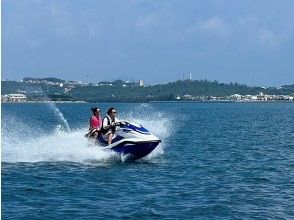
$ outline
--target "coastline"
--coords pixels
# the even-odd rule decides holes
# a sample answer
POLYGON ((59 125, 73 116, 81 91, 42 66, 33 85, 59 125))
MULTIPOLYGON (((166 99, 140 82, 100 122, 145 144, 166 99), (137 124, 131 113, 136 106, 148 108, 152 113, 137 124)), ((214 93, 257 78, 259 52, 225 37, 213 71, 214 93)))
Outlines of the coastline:
POLYGON ((67 103, 69 104, 74 103, 78 104, 83 103, 88 103, 84 101, 27 101, 11 102, 6 102, 8 101, 4 102, 3 101, 0 103, 16 104, 28 104, 43 103, 67 103))
MULTIPOLYGON (((249 101, 239 100, 207 100, 199 101, 201 100, 193 101, 169 101, 159 100, 159 101, 139 102, 128 102, 120 101, 116 103, 294 103, 294 101, 292 100, 266 100, 268 101, 262 100, 255 101, 251 100, 249 101)), ((1 104, 29 104, 48 103, 67 104, 75 104, 92 103, 96 103, 100 101, 95 102, 77 101, 29 101, 9 102, 3 102, 2 100, 1 104)), ((102 102, 105 103, 113 103, 113 101, 109 102, 102 102)))

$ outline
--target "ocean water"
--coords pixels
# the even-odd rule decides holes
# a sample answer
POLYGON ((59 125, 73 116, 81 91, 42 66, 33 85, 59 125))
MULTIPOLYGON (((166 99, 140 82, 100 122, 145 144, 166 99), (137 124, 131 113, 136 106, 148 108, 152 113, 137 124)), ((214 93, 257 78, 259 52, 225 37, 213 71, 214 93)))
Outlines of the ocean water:
POLYGON ((95 104, 2 104, 2 136, 1 140, 2 154, 2 219, 219 219, 294 219, 294 103, 195 103, 107 104, 97 104, 105 112, 109 106, 115 106, 119 112, 118 117, 141 124, 161 139, 162 143, 146 158, 139 161, 129 162, 115 153, 106 151, 87 142, 83 136, 87 130, 88 121, 91 114, 89 110, 95 104))

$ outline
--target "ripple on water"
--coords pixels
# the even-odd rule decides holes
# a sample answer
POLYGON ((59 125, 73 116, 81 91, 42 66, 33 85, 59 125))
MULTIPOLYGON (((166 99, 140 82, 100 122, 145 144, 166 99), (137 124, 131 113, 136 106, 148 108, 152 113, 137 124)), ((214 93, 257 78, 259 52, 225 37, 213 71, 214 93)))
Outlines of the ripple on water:
MULTIPOLYGON (((136 219, 140 218, 151 219, 292 219, 294 215, 294 171, 293 141, 294 121, 294 104, 261 103, 257 104, 235 103, 161 104, 120 104, 120 116, 135 118, 163 139, 162 148, 158 154, 137 162, 122 162, 120 157, 103 153, 86 145, 80 138, 86 129, 84 125, 86 119, 80 116, 84 111, 88 113, 90 104, 62 105, 57 106, 69 123, 71 132, 55 131, 56 126, 59 122, 54 114, 41 105, 4 105, 4 114, 13 114, 21 108, 21 117, 18 121, 27 121, 22 128, 25 132, 16 138, 6 135, 8 130, 12 132, 13 128, 2 125, 3 136, 10 141, 2 143, 2 219, 136 219), (48 126, 48 132, 36 139, 31 139, 30 135, 34 135, 40 121, 48 126), (46 121, 38 113, 45 115, 46 121), (137 112, 130 115, 130 111, 137 112), (167 116, 172 114, 172 119, 167 116), (156 127, 156 121, 160 122, 156 127)), ((108 104, 101 104, 102 109, 107 109, 108 104)))

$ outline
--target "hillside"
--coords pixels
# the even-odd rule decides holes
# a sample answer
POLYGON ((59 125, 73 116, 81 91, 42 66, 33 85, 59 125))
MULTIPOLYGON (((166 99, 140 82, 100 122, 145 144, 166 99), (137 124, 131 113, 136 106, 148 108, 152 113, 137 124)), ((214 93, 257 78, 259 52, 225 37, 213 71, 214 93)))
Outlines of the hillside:
POLYGON ((204 96, 207 97, 213 96, 220 97, 228 96, 233 94, 248 95, 255 95, 261 92, 265 94, 274 95, 294 95, 294 85, 285 85, 278 89, 273 87, 271 88, 251 87, 236 83, 224 84, 216 81, 200 80, 189 80, 172 82, 167 84, 162 84, 144 87, 140 87, 134 83, 126 84, 121 80, 117 80, 113 82, 102 82, 95 85, 91 84, 87 85, 80 85, 74 82, 67 83, 66 81, 54 79, 54 83, 50 81, 50 78, 42 79, 38 79, 38 83, 30 82, 37 79, 25 78, 31 80, 26 82, 6 81, 2 81, 2 94, 17 93, 24 93, 30 96, 39 97, 37 96, 59 97, 59 99, 66 98, 68 100, 82 100, 90 102, 141 102, 161 100, 169 101, 174 100, 178 96, 182 97, 186 94, 196 97, 204 96), (62 86, 59 85, 63 82, 62 86))

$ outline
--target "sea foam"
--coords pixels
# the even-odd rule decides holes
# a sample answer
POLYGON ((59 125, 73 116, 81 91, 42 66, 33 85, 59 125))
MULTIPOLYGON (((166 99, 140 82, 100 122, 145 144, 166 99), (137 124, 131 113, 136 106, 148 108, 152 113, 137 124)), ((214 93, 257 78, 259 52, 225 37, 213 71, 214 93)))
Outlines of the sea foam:
MULTIPOLYGON (((28 121, 24 122, 19 118, 14 118, 13 116, 5 115, 2 118, 2 162, 16 163, 19 162, 57 162, 62 161, 66 162, 89 163, 99 164, 100 163, 107 163, 111 161, 123 161, 123 157, 121 157, 113 151, 106 150, 101 147, 95 145, 87 140, 84 136, 87 130, 87 127, 76 128, 69 131, 68 126, 64 127, 63 125, 57 124, 55 125, 56 129, 50 132, 38 127, 28 121)), ((154 134, 159 137, 162 141, 154 151, 144 159, 146 160, 150 160, 163 154, 165 146, 165 140, 169 137, 171 132, 170 129, 172 121, 164 116, 164 113, 155 111, 150 105, 143 104, 136 107, 127 114, 120 114, 120 119, 140 124, 148 129, 154 134)))

